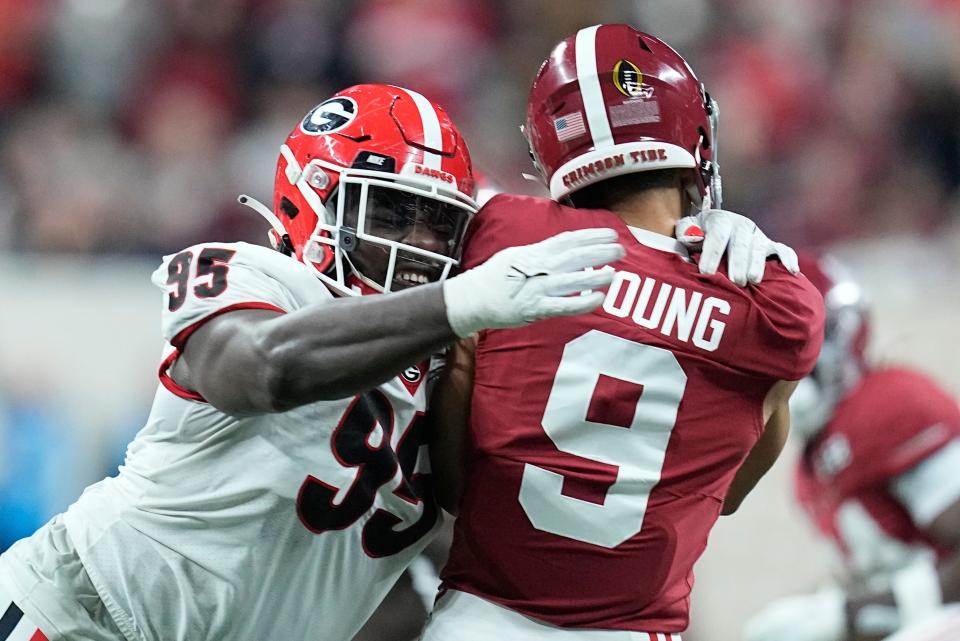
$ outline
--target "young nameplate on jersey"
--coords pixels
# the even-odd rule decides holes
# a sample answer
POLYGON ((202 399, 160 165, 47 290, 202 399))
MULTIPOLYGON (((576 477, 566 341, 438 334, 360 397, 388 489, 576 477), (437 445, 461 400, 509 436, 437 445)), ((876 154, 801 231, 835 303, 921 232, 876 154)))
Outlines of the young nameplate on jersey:
POLYGON ((393 86, 365 85, 346 89, 310 111, 280 147, 273 210, 243 198, 271 221, 276 250, 242 243, 206 243, 166 257, 152 279, 163 290, 162 333, 168 345, 159 371, 160 383, 148 421, 129 447, 119 474, 89 487, 71 508, 0 557, 0 637, 145 641, 349 640, 433 533, 438 523, 423 427, 430 357, 461 335, 486 328, 520 326, 547 317, 588 312, 599 305, 613 274, 595 269, 625 255, 613 229, 580 229, 502 252, 466 274, 447 278, 459 257, 464 230, 476 210, 470 160, 461 135, 442 109, 417 93, 393 86))
POLYGON ((742 288, 722 275, 701 273, 696 256, 677 240, 675 226, 684 213, 719 205, 715 119, 717 108, 682 58, 660 40, 623 24, 586 28, 560 43, 542 65, 531 90, 525 129, 535 163, 549 187, 552 200, 499 195, 484 206, 470 230, 464 262, 469 269, 509 245, 535 242, 560 231, 595 226, 614 228, 627 254, 606 268, 615 275, 601 307, 586 315, 546 321, 536 328, 483 332, 457 346, 434 396, 431 454, 442 506, 457 514, 450 559, 442 574, 441 596, 421 639, 425 641, 485 641, 492 638, 562 641, 675 640, 686 627, 693 567, 719 514, 731 514, 775 459, 787 435, 789 392, 813 367, 822 337, 823 305, 813 285, 776 260, 768 262, 762 283, 742 288))
POLYGON ((926 376, 901 366, 871 367, 864 356, 870 327, 859 286, 835 260, 803 255, 800 265, 824 297, 827 313, 825 342, 813 374, 802 381, 791 402, 795 431, 804 446, 795 473, 796 497, 818 530, 835 545, 844 587, 829 586, 816 593, 777 599, 749 621, 745 630, 746 641, 861 641, 883 638, 903 628, 905 638, 923 639, 922 630, 940 631, 941 639, 960 638, 960 617, 942 615, 944 603, 960 607, 960 452, 960 409, 956 400, 926 376))

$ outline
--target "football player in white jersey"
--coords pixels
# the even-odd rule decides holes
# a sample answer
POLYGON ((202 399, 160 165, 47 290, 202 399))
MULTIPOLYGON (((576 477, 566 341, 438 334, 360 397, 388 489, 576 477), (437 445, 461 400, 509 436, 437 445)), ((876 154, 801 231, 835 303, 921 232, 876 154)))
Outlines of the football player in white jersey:
POLYGON ((456 339, 482 328, 521 325, 541 318, 592 311, 603 294, 567 295, 605 287, 611 280, 607 271, 586 271, 623 255, 613 230, 579 230, 535 245, 507 250, 476 270, 445 280, 458 257, 465 227, 476 210, 470 160, 463 139, 444 111, 420 94, 393 86, 365 85, 346 89, 310 111, 281 146, 273 210, 242 196, 273 224, 274 250, 242 243, 203 243, 166 258, 152 279, 164 292, 162 331, 168 345, 159 373, 160 383, 149 420, 130 446, 118 475, 89 487, 69 509, 0 557, 0 639, 183 641, 347 640, 355 633, 432 534, 438 522, 422 431, 430 357, 456 339))

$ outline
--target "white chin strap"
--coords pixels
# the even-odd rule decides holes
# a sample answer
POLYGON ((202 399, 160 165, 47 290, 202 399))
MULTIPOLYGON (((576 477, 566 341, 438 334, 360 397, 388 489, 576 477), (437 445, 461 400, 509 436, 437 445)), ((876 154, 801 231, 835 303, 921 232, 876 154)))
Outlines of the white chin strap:
POLYGON ((257 200, 245 194, 238 195, 238 202, 252 209, 264 218, 277 233, 282 237, 288 233, 283 226, 278 217, 268 208, 257 200))
POLYGON ((265 219, 266 219, 277 236, 268 235, 269 242, 275 249, 289 255, 293 253, 293 248, 290 243, 288 233, 285 229, 277 216, 267 207, 255 199, 245 194, 238 195, 238 202, 252 209, 265 219))
POLYGON ((710 110, 709 117, 711 128, 712 161, 711 166, 711 175, 704 199, 704 209, 712 208, 717 209, 722 208, 722 182, 719 170, 718 156, 719 105, 715 99, 709 98, 709 105, 710 110))

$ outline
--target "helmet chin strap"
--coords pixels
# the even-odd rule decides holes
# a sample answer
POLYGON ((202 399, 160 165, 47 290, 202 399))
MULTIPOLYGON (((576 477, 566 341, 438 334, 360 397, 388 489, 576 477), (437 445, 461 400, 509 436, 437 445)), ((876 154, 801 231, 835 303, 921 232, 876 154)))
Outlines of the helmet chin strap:
POLYGON ((382 285, 378 284, 370 278, 366 277, 350 258, 349 253, 344 252, 343 257, 350 268, 351 273, 355 276, 362 282, 376 291, 382 293, 387 293, 391 291, 387 286, 387 282, 382 285))
POLYGON ((264 218, 278 234, 282 236, 288 233, 277 216, 266 206, 255 199, 245 194, 238 195, 238 202, 252 209, 264 218))
MULTIPOLYGON (((385 288, 364 275, 349 258, 345 253, 343 256, 349 267, 349 273, 363 284, 371 288, 378 293, 388 293, 385 288)), ((358 293, 362 294, 362 288, 358 285, 354 283, 351 287, 358 293)), ((345 280, 349 283, 349 278, 345 280)))
MULTIPOLYGON (((238 195, 238 202, 252 209, 264 218, 271 226, 276 235, 276 240, 280 244, 274 248, 288 255, 292 255, 294 250, 288 234, 277 216, 267 207, 255 199, 245 194, 238 195)), ((272 245, 275 238, 271 237, 272 245)))
POLYGON ((719 107, 718 102, 707 94, 709 108, 708 112, 711 129, 712 159, 711 176, 710 183, 707 190, 711 208, 720 209, 722 206, 722 185, 718 161, 719 157, 718 140, 719 118, 719 107))

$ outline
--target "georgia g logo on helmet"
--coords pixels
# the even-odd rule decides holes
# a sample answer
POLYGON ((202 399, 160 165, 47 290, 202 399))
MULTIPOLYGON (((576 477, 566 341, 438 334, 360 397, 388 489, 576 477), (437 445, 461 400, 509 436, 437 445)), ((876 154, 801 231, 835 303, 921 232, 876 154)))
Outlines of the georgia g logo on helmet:
POLYGON ((358 110, 357 103, 350 97, 337 97, 328 100, 318 105, 308 113, 301 123, 301 128, 306 134, 317 135, 332 133, 339 130, 350 124, 356 117, 358 110))

